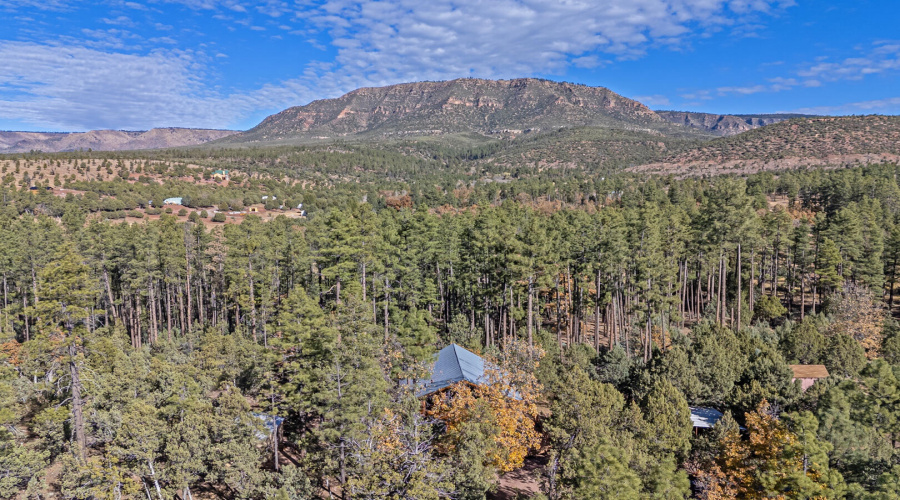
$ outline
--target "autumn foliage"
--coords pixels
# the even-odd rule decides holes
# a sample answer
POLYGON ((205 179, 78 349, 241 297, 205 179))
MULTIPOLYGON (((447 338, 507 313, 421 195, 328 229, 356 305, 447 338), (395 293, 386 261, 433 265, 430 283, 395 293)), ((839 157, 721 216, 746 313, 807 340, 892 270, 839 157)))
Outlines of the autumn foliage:
MULTIPOLYGON (((535 427, 535 420, 538 414, 536 399, 539 394, 540 386, 522 363, 524 357, 508 355, 522 350, 507 346, 507 355, 500 367, 496 364, 486 363, 486 383, 478 385, 461 382, 434 396, 425 414, 443 421, 446 428, 443 445, 448 452, 454 450, 464 438, 466 426, 477 420, 489 424, 491 444, 488 454, 490 464, 502 472, 508 472, 521 466, 528 453, 540 445, 540 436, 535 427)), ((543 352, 537 352, 532 359, 535 367, 543 352)))
POLYGON ((781 420, 777 418, 768 402, 762 401, 755 411, 746 413, 747 435, 745 439, 736 429, 728 432, 719 444, 721 451, 712 462, 698 467, 693 471, 702 491, 699 497, 705 500, 746 499, 827 498, 829 489, 820 471, 820 467, 802 447, 798 436, 781 420), (805 492, 801 497, 800 490, 805 492))

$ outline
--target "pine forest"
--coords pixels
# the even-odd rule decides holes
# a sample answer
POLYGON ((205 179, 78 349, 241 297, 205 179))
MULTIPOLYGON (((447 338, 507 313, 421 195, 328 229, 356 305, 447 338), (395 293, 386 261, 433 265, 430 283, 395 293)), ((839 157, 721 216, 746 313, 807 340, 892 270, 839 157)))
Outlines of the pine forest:
POLYGON ((630 169, 665 150, 674 155, 700 140, 575 128, 517 141, 486 141, 470 137, 254 147, 207 147, 130 152, 23 153, 0 156, 0 498, 35 499, 554 499, 900 499, 900 242, 900 166, 889 161, 715 174, 681 171, 646 174, 630 169), (485 361, 483 377, 423 395, 439 350, 454 345, 485 361), (707 427, 695 421, 702 410, 718 414, 707 427))

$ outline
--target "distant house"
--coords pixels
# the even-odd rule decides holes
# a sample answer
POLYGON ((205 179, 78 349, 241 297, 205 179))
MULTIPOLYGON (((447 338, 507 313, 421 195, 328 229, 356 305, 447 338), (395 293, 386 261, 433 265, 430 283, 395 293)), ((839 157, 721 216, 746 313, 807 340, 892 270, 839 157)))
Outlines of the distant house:
POLYGON ((827 378, 829 375, 825 365, 790 365, 794 375, 792 381, 801 380, 801 388, 804 392, 816 382, 817 380, 827 378))
POLYGON ((181 197, 171 197, 173 198, 168 198, 163 201, 164 205, 174 204, 175 205, 182 205, 182 202, 183 198, 181 197))
POLYGON ((486 382, 485 375, 485 362, 481 357, 456 344, 452 344, 438 351, 430 379, 419 381, 421 388, 417 393, 418 398, 439 392, 459 382, 464 382, 474 385, 479 385, 486 382))
POLYGON ((713 408, 699 407, 690 407, 691 419, 694 429, 708 429, 714 427, 717 422, 723 417, 723 413, 713 408))
POLYGON ((213 178, 217 180, 227 180, 229 177, 229 170, 215 170, 213 173, 213 178))

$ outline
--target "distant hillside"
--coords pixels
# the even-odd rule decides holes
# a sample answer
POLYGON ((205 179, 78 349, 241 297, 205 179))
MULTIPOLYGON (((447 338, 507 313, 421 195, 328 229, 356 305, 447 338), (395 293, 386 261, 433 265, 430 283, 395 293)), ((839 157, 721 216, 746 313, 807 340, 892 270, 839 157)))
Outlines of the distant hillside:
POLYGON ((80 133, 7 132, 0 131, 0 153, 16 153, 33 151, 54 152, 62 152, 92 149, 98 151, 155 149, 174 147, 193 146, 235 134, 235 131, 200 129, 176 128, 158 128, 145 131, 133 131, 99 130, 80 133))
POLYGON ((222 141, 226 143, 302 143, 339 139, 376 139, 463 133, 477 133, 492 137, 515 137, 530 133, 552 131, 562 127, 592 126, 668 134, 691 135, 691 129, 674 126, 640 103, 617 94, 605 88, 533 79, 497 80, 459 79, 454 81, 409 83, 377 88, 361 88, 336 99, 318 100, 304 106, 290 108, 267 118, 253 129, 222 141))
POLYGON ((862 116, 799 118, 756 129, 734 136, 712 140, 694 148, 664 156, 659 160, 631 169, 635 171, 687 175, 697 175, 731 173, 745 173, 763 170, 775 170, 824 165, 838 166, 900 160, 900 116, 862 116))
POLYGON ((503 165, 508 169, 524 166, 541 169, 556 168, 583 168, 593 170, 619 169, 647 162, 671 153, 684 150, 702 143, 699 139, 676 138, 643 132, 593 127, 573 127, 542 135, 527 136, 512 142, 505 149, 485 159, 497 166, 503 165))
POLYGON ((788 114, 738 115, 721 115, 704 113, 677 111, 655 111, 659 116, 668 121, 721 136, 731 136, 764 126, 795 118, 812 117, 808 115, 788 114))

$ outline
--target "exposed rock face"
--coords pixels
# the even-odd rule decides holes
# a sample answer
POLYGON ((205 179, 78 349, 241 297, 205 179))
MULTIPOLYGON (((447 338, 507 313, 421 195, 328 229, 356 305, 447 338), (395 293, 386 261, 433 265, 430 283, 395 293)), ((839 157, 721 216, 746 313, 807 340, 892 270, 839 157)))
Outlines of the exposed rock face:
POLYGON ((9 132, 0 131, 0 153, 16 153, 37 150, 45 152, 61 152, 93 149, 91 150, 100 151, 153 149, 173 147, 192 146, 229 136, 236 133, 236 131, 200 129, 172 128, 157 128, 146 131, 132 131, 100 130, 78 133, 9 132))
POLYGON ((453 81, 410 83, 377 88, 361 88, 336 99, 318 100, 304 106, 294 107, 268 117, 256 127, 231 139, 237 142, 267 141, 294 137, 314 139, 333 139, 351 136, 386 136, 423 135, 458 132, 474 132, 490 135, 511 134, 573 126, 606 126, 620 128, 652 127, 666 123, 651 110, 641 103, 621 96, 605 88, 533 79, 502 80, 458 79, 453 81))
POLYGON ((656 113, 664 119, 674 123, 698 129, 718 135, 725 136, 734 135, 764 126, 799 117, 803 117, 806 115, 786 114, 764 115, 720 115, 704 113, 673 111, 657 111, 656 113))

